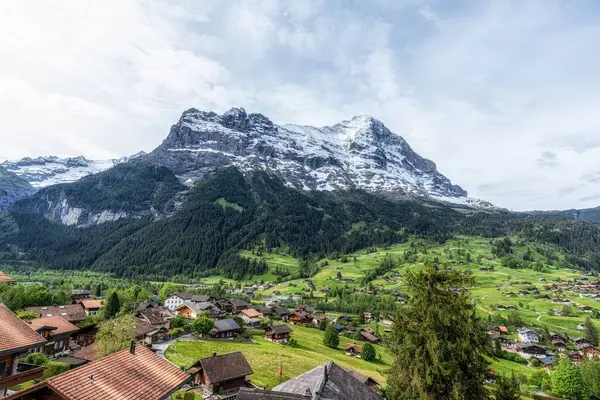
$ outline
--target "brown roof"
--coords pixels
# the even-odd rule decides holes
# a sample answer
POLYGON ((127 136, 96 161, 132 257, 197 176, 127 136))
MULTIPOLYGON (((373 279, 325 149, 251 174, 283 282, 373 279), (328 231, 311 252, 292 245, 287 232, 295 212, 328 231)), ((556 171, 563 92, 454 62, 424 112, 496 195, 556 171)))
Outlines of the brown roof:
POLYGON ((4 305, 0 303, 0 354, 12 352, 19 349, 25 350, 42 344, 46 342, 44 338, 30 328, 28 324, 20 319, 9 309, 4 305))
POLYGON ((26 311, 29 311, 41 317, 54 316, 59 316, 65 319, 70 322, 84 321, 87 317, 84 310, 80 304, 71 304, 73 305, 55 306, 48 306, 30 307, 26 308, 26 311))
POLYGON ((352 348, 357 352, 361 353, 362 352, 362 348, 360 345, 354 344, 347 344, 344 346, 344 350, 347 351, 352 348))
POLYGON ((141 316, 148 320, 151 324, 156 325, 167 323, 173 316, 171 312, 167 309, 162 307, 153 307, 155 308, 146 309, 140 313, 141 316))
POLYGON ((254 309, 248 309, 244 310, 239 311, 246 316, 250 318, 254 318, 261 317, 262 315, 260 312, 254 309))
POLYGON ((97 343, 93 343, 89 345, 74 353, 73 356, 74 357, 85 360, 90 361, 94 361, 96 358, 98 350, 98 346, 97 343))
POLYGON ((136 337, 142 336, 157 330, 157 328, 151 324, 139 318, 136 318, 136 324, 135 333, 136 337))
POLYGON ((269 327, 267 327, 266 330, 267 332, 272 331, 277 334, 290 333, 294 331, 288 326, 284 324, 278 324, 280 325, 276 325, 269 327))
POLYGON ((30 326, 33 330, 37 331, 45 327, 53 327, 51 335, 55 336, 67 333, 75 332, 79 330, 79 328, 66 320, 58 316, 53 316, 51 317, 47 317, 37 318, 30 321, 30 326))
POLYGON ((207 376, 211 384, 214 384, 249 375, 254 373, 248 362, 241 352, 236 352, 227 354, 210 357, 199 360, 199 362, 207 376))
MULTIPOLYGON (((137 346, 134 356, 128 349, 116 353, 51 378, 34 387, 33 390, 49 388, 67 400, 101 400, 108 399, 131 400, 144 400, 163 399, 183 385, 189 378, 188 374, 182 371, 176 366, 142 346, 137 346)), ((31 393, 32 388, 11 395, 7 399, 17 399, 23 393, 31 393)))
POLYGON ((379 339, 373 335, 367 332, 362 331, 361 333, 362 337, 370 341, 378 341, 379 339))
POLYGON ((15 282, 14 279, 13 279, 5 273, 1 271, 0 272, 0 283, 11 283, 15 282))
POLYGON ((98 309, 103 307, 102 305, 102 301, 100 300, 82 300, 81 303, 85 309, 98 309))

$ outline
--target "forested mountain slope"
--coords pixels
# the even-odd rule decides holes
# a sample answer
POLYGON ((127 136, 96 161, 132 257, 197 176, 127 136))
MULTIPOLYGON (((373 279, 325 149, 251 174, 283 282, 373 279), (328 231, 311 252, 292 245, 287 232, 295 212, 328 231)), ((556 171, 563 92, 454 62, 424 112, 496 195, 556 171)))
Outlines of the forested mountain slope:
POLYGON ((391 200, 360 190, 330 191, 301 191, 288 187, 278 176, 262 171, 244 174, 234 167, 219 170, 188 191, 180 185, 167 168, 124 165, 72 184, 45 189, 31 198, 19 201, 1 221, 6 230, 0 237, 2 256, 7 262, 29 260, 51 268, 90 269, 113 272, 120 276, 168 277, 177 274, 200 276, 217 273, 230 277, 261 273, 265 267, 262 263, 239 258, 239 250, 253 248, 259 241, 269 248, 284 247, 294 256, 304 258, 351 252, 368 246, 404 242, 410 235, 441 242, 456 234, 470 234, 491 237, 520 234, 527 239, 556 245, 570 253, 574 264, 591 268, 600 268, 600 249, 597 230, 589 224, 557 218, 539 218, 498 211, 478 211, 454 208, 437 203, 391 200), (94 215, 100 208, 125 213, 122 217, 100 224, 66 225, 53 219, 53 207, 38 209, 39 204, 60 204, 65 198, 70 206, 84 210, 81 215, 94 215))

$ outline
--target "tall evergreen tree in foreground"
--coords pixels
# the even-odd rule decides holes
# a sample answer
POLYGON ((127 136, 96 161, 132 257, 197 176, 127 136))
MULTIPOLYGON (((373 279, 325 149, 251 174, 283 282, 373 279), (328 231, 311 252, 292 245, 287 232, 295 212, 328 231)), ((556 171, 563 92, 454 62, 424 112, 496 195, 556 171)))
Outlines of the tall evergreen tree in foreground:
POLYGON ((584 337, 594 346, 598 346, 600 343, 600 341, 598 329, 594 324, 590 317, 587 317, 584 323, 584 337))
POLYGON ((510 378, 502 376, 498 376, 494 390, 494 400, 517 400, 521 399, 520 383, 518 379, 513 372, 510 378))
POLYGON ((388 342, 388 346, 394 356, 394 361, 388 373, 389 399, 424 400, 487 399, 488 393, 484 386, 489 364, 483 354, 492 354, 492 345, 475 312, 475 306, 466 293, 459 289, 472 286, 474 282, 472 278, 450 269, 438 269, 431 267, 423 271, 410 271, 405 278, 411 295, 406 305, 398 310, 393 317, 394 327, 388 342))

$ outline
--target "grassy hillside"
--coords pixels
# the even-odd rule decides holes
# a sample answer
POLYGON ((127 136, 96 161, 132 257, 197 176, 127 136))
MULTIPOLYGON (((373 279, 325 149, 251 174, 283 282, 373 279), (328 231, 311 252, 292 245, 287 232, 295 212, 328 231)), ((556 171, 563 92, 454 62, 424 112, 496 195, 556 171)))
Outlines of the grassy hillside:
POLYGON ((291 336, 299 342, 297 347, 279 345, 266 340, 260 335, 254 336, 254 343, 246 343, 226 341, 215 341, 177 342, 169 347, 165 355, 167 359, 184 368, 188 368, 196 361, 201 358, 210 357, 214 350, 219 354, 241 351, 248 360, 255 373, 250 377, 253 383, 259 386, 271 388, 330 360, 344 366, 352 368, 377 380, 382 383, 386 381, 385 370, 389 369, 392 357, 379 346, 374 346, 378 354, 382 354, 382 361, 370 363, 357 358, 346 356, 342 348, 346 344, 355 342, 341 336, 339 349, 331 349, 322 344, 323 332, 317 329, 291 325, 293 332, 291 336), (281 364, 283 371, 283 376, 279 377, 279 368, 281 364))

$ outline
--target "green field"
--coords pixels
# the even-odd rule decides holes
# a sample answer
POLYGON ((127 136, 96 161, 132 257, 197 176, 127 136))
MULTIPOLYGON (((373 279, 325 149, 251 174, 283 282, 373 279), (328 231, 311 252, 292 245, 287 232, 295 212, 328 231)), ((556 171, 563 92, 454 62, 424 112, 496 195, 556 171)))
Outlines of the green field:
POLYGON ((388 369, 392 358, 379 346, 374 346, 378 354, 382 354, 382 361, 370 363, 357 358, 346 356, 343 350, 344 344, 354 342, 341 336, 339 349, 331 349, 322 344, 323 332, 318 329, 292 325, 293 332, 291 336, 299 342, 297 347, 286 346, 273 343, 260 336, 254 336, 254 343, 244 343, 229 341, 214 341, 176 342, 168 348, 165 355, 172 362, 181 367, 188 368, 196 361, 201 358, 208 357, 215 351, 219 354, 241 351, 247 359, 255 373, 250 377, 253 383, 259 386, 271 388, 330 360, 372 377, 383 385, 386 380, 384 371, 388 369), (280 364, 283 370, 283 376, 279 376, 280 364))

